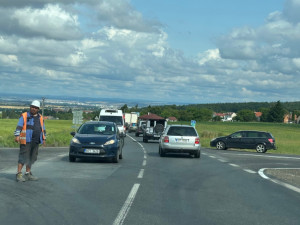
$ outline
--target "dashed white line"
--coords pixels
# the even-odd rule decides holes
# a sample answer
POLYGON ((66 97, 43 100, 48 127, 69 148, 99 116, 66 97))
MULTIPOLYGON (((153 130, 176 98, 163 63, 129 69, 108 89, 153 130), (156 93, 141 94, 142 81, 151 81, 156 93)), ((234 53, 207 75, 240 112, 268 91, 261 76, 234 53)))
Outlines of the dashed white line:
POLYGON ((243 169, 244 171, 252 174, 256 174, 256 172, 252 170, 248 169, 243 169))
POLYGON ((143 164, 141 165, 146 166, 147 162, 146 160, 143 160, 143 164))
POLYGON ((228 165, 235 167, 241 167, 238 165, 229 163, 231 164, 228 165))
POLYGON ((139 188, 140 184, 134 184, 134 185, 131 190, 125 202, 118 215, 113 223, 113 225, 119 225, 123 224, 124 221, 131 207, 137 192, 139 188))
POLYGON ((142 178, 143 178, 144 173, 144 169, 141 169, 139 173, 137 178, 141 179, 142 178))

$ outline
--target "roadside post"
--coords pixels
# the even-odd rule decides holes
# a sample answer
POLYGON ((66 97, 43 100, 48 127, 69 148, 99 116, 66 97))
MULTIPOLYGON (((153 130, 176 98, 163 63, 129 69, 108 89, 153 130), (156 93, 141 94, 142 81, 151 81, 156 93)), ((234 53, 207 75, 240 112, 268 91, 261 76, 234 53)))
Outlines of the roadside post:
POLYGON ((83 123, 83 115, 82 117, 83 111, 81 110, 79 111, 72 111, 73 117, 73 123, 72 128, 74 128, 76 130, 79 126, 80 125, 83 123))

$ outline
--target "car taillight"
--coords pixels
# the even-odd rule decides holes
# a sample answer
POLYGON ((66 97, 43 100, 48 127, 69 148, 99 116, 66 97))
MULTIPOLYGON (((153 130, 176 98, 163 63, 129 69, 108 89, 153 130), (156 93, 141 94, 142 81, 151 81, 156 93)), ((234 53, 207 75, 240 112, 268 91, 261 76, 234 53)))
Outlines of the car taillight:
POLYGON ((164 138, 164 143, 169 143, 169 138, 170 137, 166 136, 164 138))
POLYGON ((270 138, 270 139, 267 140, 271 143, 275 142, 274 141, 274 140, 270 138))
POLYGON ((200 138, 197 137, 195 140, 195 144, 200 144, 200 138))

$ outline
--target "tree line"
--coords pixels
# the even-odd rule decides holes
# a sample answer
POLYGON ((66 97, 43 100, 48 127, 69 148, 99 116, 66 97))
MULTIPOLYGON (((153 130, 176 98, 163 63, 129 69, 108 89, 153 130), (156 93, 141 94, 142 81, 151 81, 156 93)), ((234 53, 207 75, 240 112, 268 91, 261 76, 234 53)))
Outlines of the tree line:
MULTIPOLYGON (((209 104, 200 104, 179 106, 175 105, 149 106, 140 108, 137 104, 133 107, 129 107, 125 103, 121 108, 125 114, 125 112, 139 112, 141 116, 149 113, 153 113, 165 118, 171 117, 175 117, 180 121, 188 121, 192 120, 201 121, 219 121, 221 118, 213 116, 214 112, 222 113, 233 112, 238 115, 233 120, 246 122, 257 121, 254 112, 261 112, 260 122, 283 122, 284 115, 291 113, 293 119, 295 116, 300 116, 300 102, 290 102, 282 103, 278 101, 273 103, 257 103, 253 102, 247 103, 231 103, 209 104)), ((44 112, 44 116, 51 116, 56 119, 65 120, 73 120, 72 108, 66 111, 57 111, 45 108, 44 112)), ((2 118, 18 119, 24 110, 6 109, 2 111, 2 118)), ((100 109, 98 109, 87 113, 83 113, 83 120, 94 120, 99 115, 100 109)))

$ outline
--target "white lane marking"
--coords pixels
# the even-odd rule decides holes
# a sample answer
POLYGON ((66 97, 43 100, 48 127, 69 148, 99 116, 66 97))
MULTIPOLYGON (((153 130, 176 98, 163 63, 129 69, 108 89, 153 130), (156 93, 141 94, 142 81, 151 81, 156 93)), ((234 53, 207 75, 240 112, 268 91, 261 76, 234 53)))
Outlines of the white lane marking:
POLYGON ((285 187, 294 191, 300 193, 300 188, 294 186, 283 182, 275 179, 270 178, 264 174, 264 170, 269 169, 300 169, 300 168, 263 168, 261 169, 260 169, 258 173, 259 173, 259 175, 263 178, 271 181, 275 183, 285 187))
POLYGON ((244 171, 252 174, 256 174, 256 172, 252 170, 248 169, 243 169, 244 171))
POLYGON ((229 163, 231 164, 228 165, 235 167, 239 167, 239 165, 229 163))
POLYGON ((214 156, 208 156, 211 158, 217 158, 214 156))
MULTIPOLYGON (((259 154, 261 155, 255 154, 235 154, 233 155, 246 156, 261 157, 272 158, 287 159, 291 159, 300 160, 300 158, 299 157, 285 156, 279 156, 269 155, 263 154, 265 155, 259 154)), ((230 153, 221 153, 224 154, 232 154, 230 153)))
POLYGON ((132 205, 137 192, 139 188, 140 184, 134 184, 134 185, 131 190, 125 202, 118 215, 113 223, 113 225, 119 225, 123 224, 124 221, 132 205))
POLYGON ((147 159, 147 157, 148 156, 144 155, 144 159, 147 159))
POLYGON ((147 162, 146 160, 143 160, 143 164, 141 165, 146 166, 147 162))
POLYGON ((139 173, 137 178, 141 178, 139 179, 143 178, 144 173, 144 169, 141 169, 139 173))
POLYGON ((226 163, 229 161, 222 159, 217 159, 221 162, 226 163))

